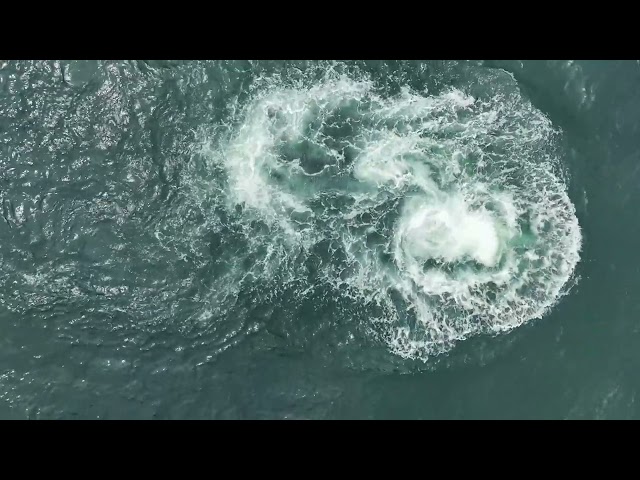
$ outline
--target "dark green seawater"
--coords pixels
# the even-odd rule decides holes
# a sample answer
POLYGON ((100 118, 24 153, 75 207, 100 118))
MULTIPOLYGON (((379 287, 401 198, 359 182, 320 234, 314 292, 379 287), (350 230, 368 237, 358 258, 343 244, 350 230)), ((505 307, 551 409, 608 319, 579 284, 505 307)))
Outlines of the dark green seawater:
POLYGON ((639 418, 640 360, 640 270, 636 246, 640 233, 640 65, 638 61, 436 61, 300 62, 252 61, 0 61, 0 419, 458 419, 489 418, 618 419, 639 418))

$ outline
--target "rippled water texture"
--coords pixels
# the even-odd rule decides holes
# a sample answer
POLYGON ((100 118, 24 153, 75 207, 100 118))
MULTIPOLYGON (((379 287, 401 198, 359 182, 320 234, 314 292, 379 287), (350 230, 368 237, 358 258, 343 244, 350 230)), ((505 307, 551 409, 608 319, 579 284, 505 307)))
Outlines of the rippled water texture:
MULTIPOLYGON (((613 64, 561 62, 101 62, 0 62, 0 193, 3 219, 0 225, 0 418, 460 418, 490 416, 606 417, 600 398, 616 398, 608 379, 629 403, 625 415, 635 412, 632 393, 611 377, 583 377, 588 361, 599 363, 597 329, 585 334, 598 312, 583 299, 594 294, 592 269, 602 268, 591 246, 603 237, 589 234, 607 209, 597 191, 596 169, 605 183, 626 177, 603 174, 608 126, 598 108, 596 72, 605 83, 613 64), (530 393, 556 397, 542 406, 530 393), (516 385, 521 378, 520 393, 504 394, 516 385)), ((619 189, 634 194, 628 179, 619 189)), ((610 295, 602 293, 599 304, 610 304, 610 295)), ((618 68, 640 68, 630 62, 618 68)))

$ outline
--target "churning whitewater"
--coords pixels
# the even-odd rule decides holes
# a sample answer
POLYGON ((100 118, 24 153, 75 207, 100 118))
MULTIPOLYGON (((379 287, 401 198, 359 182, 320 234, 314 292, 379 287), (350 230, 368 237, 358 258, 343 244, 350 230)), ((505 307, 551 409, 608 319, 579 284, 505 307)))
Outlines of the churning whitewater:
POLYGON ((352 319, 356 322, 368 322, 396 355, 423 360, 451 349, 457 342, 474 334, 506 331, 545 314, 563 294, 579 260, 581 236, 575 210, 566 192, 557 145, 559 134, 548 119, 521 96, 512 78, 502 72, 484 80, 485 90, 451 86, 434 93, 406 88, 390 94, 365 75, 348 75, 328 72, 320 80, 316 77, 294 82, 275 77, 265 82, 234 110, 226 127, 206 136, 201 152, 219 175, 206 188, 240 225, 256 225, 246 251, 237 254, 256 259, 251 275, 267 279, 276 272, 307 283, 310 291, 318 284, 330 284, 351 301, 377 305, 384 313, 381 318, 352 319), (311 266, 306 260, 312 254, 322 258, 311 266))

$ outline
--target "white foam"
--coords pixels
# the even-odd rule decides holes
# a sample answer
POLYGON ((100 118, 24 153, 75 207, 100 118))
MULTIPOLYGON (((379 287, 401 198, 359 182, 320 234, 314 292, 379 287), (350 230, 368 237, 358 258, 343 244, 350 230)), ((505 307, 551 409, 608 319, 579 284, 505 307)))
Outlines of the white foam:
POLYGON ((456 195, 444 199, 442 203, 430 204, 429 199, 418 197, 411 200, 396 233, 399 237, 407 254, 420 259, 440 259, 450 263, 468 257, 490 267, 495 265, 499 251, 499 240, 494 219, 486 210, 471 211, 462 199, 456 195))
POLYGON ((274 268, 263 269, 263 275, 273 274, 282 254, 280 268, 289 268, 292 276, 298 271, 283 259, 292 259, 291 247, 297 245, 303 253, 322 240, 331 239, 341 251, 341 265, 322 264, 313 280, 349 287, 341 291, 360 302, 376 301, 387 310, 386 339, 392 351, 403 356, 423 359, 450 349, 457 341, 480 332, 508 330, 545 313, 556 302, 578 263, 582 237, 573 206, 560 179, 552 173, 559 160, 552 155, 555 133, 549 121, 514 91, 479 99, 453 88, 434 96, 424 96, 407 88, 391 99, 376 94, 373 82, 328 73, 325 79, 294 87, 275 80, 246 104, 235 120, 238 126, 212 150, 211 159, 226 171, 227 182, 223 189, 229 209, 243 204, 243 222, 259 219, 272 226, 268 233, 251 239, 257 244, 289 246, 271 249, 274 268), (398 310, 407 306, 418 322, 409 327, 398 310), (314 173, 306 173, 303 164, 314 161, 323 166, 314 173), (404 307, 391 300, 391 292, 397 292, 405 300, 404 307), (378 248, 368 242, 371 234, 377 234, 378 248), (391 261, 385 260, 383 252, 391 253, 391 261))

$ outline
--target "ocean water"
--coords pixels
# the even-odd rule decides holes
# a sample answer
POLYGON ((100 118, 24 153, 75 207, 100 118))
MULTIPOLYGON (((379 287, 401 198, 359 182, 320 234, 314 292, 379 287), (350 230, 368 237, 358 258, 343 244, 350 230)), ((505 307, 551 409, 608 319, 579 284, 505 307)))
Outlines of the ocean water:
POLYGON ((640 220, 640 61, 0 61, 0 419, 430 419, 523 418, 582 419, 639 418, 640 353, 640 269, 636 253, 640 220))

